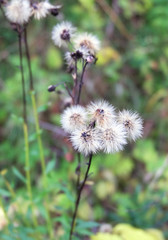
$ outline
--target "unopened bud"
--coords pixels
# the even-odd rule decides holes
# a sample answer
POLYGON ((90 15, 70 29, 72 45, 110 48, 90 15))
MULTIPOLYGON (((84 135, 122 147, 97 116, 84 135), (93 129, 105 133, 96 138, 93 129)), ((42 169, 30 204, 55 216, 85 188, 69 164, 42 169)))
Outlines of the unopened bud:
POLYGON ((56 88, 55 85, 51 85, 48 87, 48 91, 51 92, 55 91, 56 88))
POLYGON ((94 62, 95 61, 95 57, 91 55, 90 54, 87 58, 87 62, 90 63, 94 62))
POLYGON ((57 16, 59 12, 57 8, 54 8, 50 10, 50 12, 53 16, 57 16))

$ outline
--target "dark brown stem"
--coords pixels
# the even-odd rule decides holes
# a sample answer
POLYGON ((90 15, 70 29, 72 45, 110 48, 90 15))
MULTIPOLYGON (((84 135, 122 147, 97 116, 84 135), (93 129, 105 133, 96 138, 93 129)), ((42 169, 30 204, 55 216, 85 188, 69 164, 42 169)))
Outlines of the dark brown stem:
POLYGON ((34 91, 32 90, 34 90, 33 81, 33 76, 31 66, 30 54, 27 38, 27 30, 25 25, 24 32, 24 37, 25 49, 28 66, 29 72, 29 79, 30 83, 29 81, 30 86, 30 90, 34 91))
POLYGON ((73 215, 71 226, 69 238, 69 240, 72 240, 73 232, 74 232, 75 222, 76 218, 79 205, 82 191, 85 185, 86 181, 88 177, 88 174, 91 166, 92 156, 94 155, 90 154, 89 159, 88 165, 85 175, 84 179, 78 191, 77 197, 75 205, 75 209, 73 215))
POLYGON ((76 183, 77 193, 78 193, 79 188, 80 184, 80 180, 81 168, 81 154, 79 153, 77 154, 78 160, 78 165, 76 170, 77 178, 77 185, 76 183))
POLYGON ((27 119, 26 104, 26 97, 25 82, 24 78, 23 65, 23 60, 22 45, 22 33, 19 33, 18 31, 18 35, 19 49, 20 65, 21 76, 22 82, 22 89, 23 105, 23 118, 25 123, 27 123, 27 119))
POLYGON ((81 93, 83 84, 84 72, 85 74, 86 67, 88 63, 89 62, 86 62, 83 67, 83 68, 80 81, 79 86, 79 88, 77 97, 76 104, 79 104, 80 100, 81 93))
POLYGON ((74 101, 73 95, 72 94, 66 83, 64 83, 65 89, 66 89, 68 94, 72 99, 74 101))

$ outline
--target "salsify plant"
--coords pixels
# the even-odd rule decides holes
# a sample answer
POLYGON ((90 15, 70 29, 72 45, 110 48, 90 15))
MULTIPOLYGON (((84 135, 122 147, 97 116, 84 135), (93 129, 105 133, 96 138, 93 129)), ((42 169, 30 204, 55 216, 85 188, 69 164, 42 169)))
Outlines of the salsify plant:
MULTIPOLYGON (((128 141, 134 141, 142 136, 143 122, 138 113, 128 110, 117 111, 114 106, 109 103, 105 100, 98 100, 92 102, 85 107, 80 105, 80 100, 82 88, 84 81, 84 75, 87 66, 97 62, 96 54, 100 49, 100 42, 97 37, 90 33, 77 33, 75 27, 69 22, 63 22, 54 26, 52 33, 52 39, 55 45, 59 47, 63 47, 66 51, 65 54, 65 59, 68 67, 68 71, 72 74, 73 82, 73 86, 70 90, 66 84, 65 85, 67 92, 71 98, 71 105, 65 109, 61 116, 61 121, 62 127, 68 135, 73 147, 78 155, 78 164, 77 193, 74 212, 73 213, 69 236, 69 240, 73 239, 75 228, 75 223, 78 209, 81 197, 82 191, 88 178, 93 156, 102 151, 108 154, 112 154, 123 150, 128 141), (82 154, 89 159, 83 182, 80 178, 80 154, 82 154), (80 70, 81 63, 83 68, 80 70)), ((47 90, 51 92, 54 91, 57 86, 51 85, 47 90)))

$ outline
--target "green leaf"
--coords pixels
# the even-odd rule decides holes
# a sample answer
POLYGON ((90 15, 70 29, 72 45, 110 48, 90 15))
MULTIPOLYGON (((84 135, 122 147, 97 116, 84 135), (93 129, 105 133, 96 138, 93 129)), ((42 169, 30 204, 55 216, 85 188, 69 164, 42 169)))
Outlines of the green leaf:
POLYGON ((12 170, 15 176, 17 176, 22 182, 26 184, 26 178, 21 174, 17 168, 13 167, 12 170))
POLYGON ((82 228, 92 228, 97 227, 101 224, 91 221, 85 221, 78 219, 77 222, 77 227, 82 228))
POLYGON ((46 105, 43 105, 39 107, 38 108, 38 113, 46 111, 48 108, 48 104, 44 104, 46 105))
POLYGON ((11 196, 10 192, 6 191, 8 190, 0 189, 0 195, 2 196, 6 196, 7 197, 11 196))
POLYGON ((53 160, 49 162, 46 167, 46 174, 47 174, 52 171, 55 167, 55 160, 53 160))

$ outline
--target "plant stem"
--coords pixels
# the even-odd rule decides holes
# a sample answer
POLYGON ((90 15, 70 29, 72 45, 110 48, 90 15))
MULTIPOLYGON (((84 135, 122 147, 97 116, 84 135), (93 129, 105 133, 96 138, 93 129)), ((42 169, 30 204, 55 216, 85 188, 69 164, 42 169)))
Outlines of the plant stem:
POLYGON ((29 76, 30 82, 29 80, 30 86, 30 90, 34 90, 33 81, 33 76, 31 66, 30 56, 28 43, 27 38, 27 29, 25 25, 24 32, 24 38, 25 48, 26 52, 25 50, 26 54, 27 60, 29 72, 29 76))
MULTIPOLYGON (((46 173, 46 168, 44 154, 42 141, 41 136, 41 128, 40 130, 38 115, 34 91, 30 91, 31 97, 33 109, 35 119, 35 123, 37 138, 39 149, 40 156, 41 162, 42 171, 43 181, 43 185, 46 190, 47 186, 47 182, 46 173)), ((46 205, 47 220, 47 224, 50 237, 52 240, 53 236, 52 225, 50 216, 49 211, 47 206, 46 205)))
POLYGON ((76 185, 77 189, 77 194, 79 189, 80 184, 80 180, 81 168, 81 154, 79 153, 77 154, 78 160, 77 173, 77 187, 76 185))
POLYGON ((79 205, 82 191, 85 185, 86 181, 88 177, 88 174, 91 166, 92 156, 94 155, 90 154, 89 159, 88 165, 85 175, 84 179, 78 191, 78 193, 75 205, 75 209, 73 215, 71 226, 69 238, 69 240, 72 240, 72 236, 74 231, 75 223, 76 218, 79 205))
POLYGON ((80 81, 79 86, 78 94, 77 97, 76 104, 79 104, 80 100, 81 93, 83 84, 84 72, 85 74, 86 67, 88 63, 86 60, 86 64, 85 62, 82 72, 80 81))
POLYGON ((26 103, 26 96, 25 83, 23 69, 23 60, 22 45, 22 33, 20 33, 18 32, 19 48, 20 65, 20 69, 22 82, 22 89, 23 105, 23 115, 24 123, 27 124, 27 118, 26 103))
MULTIPOLYGON (((46 171, 46 167, 44 154, 42 141, 41 136, 41 130, 40 128, 38 114, 36 100, 35 96, 35 92, 33 84, 33 76, 31 66, 31 61, 30 56, 28 43, 27 38, 27 31, 25 26, 24 33, 24 41, 25 45, 26 55, 28 66, 29 74, 30 92, 33 109, 33 111, 35 122, 35 126, 37 138, 38 145, 39 149, 41 164, 42 171, 43 185, 46 190, 47 188, 47 184, 46 171)), ((48 206, 46 206, 47 222, 47 226, 50 238, 51 239, 53 238, 54 234, 52 228, 52 224, 50 214, 48 208, 48 206)), ((48 203, 48 199, 46 199, 47 201, 48 203)))
POLYGON ((31 98, 33 109, 34 116, 35 120, 35 126, 36 130, 37 138, 39 149, 40 156, 41 162, 42 172, 43 180, 43 184, 45 188, 47 185, 46 174, 46 170, 45 170, 46 168, 44 154, 42 141, 41 136, 41 130, 39 124, 38 114, 37 109, 35 97, 35 93, 36 92, 32 91, 29 93, 31 94, 31 98))
POLYGON ((25 163, 26 179, 27 189, 29 197, 31 203, 32 215, 33 221, 35 228, 38 225, 37 220, 34 214, 34 206, 32 196, 31 180, 30 167, 29 150, 28 132, 27 124, 24 123, 23 125, 24 133, 25 149, 25 163))
POLYGON ((29 149, 28 133, 27 120, 26 100, 26 95, 25 84, 23 66, 23 61, 22 44, 22 32, 18 32, 19 42, 19 50, 20 62, 20 66, 22 82, 22 86, 23 104, 23 117, 24 121, 23 126, 24 135, 25 151, 25 162, 26 170, 25 168, 26 174, 26 181, 27 189, 29 197, 31 204, 32 213, 34 226, 37 226, 37 221, 34 215, 34 206, 32 198, 31 178, 30 169, 29 149))

